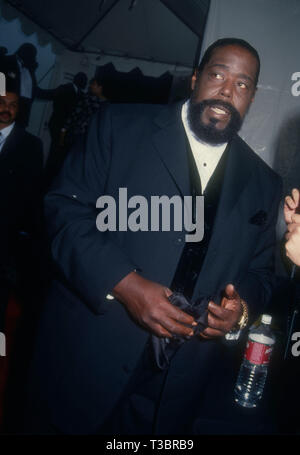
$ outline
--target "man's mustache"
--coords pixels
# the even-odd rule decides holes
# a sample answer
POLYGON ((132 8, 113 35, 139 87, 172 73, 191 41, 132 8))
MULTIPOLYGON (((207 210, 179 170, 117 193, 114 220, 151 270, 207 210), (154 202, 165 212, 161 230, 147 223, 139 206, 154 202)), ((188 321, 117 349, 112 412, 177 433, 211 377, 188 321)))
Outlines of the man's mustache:
MULTIPOLYGON (((240 115, 236 108, 230 103, 223 100, 215 99, 208 99, 201 101, 201 104, 204 110, 205 107, 217 107, 224 108, 224 110, 228 111, 231 115, 240 116, 240 115)), ((197 103, 196 103, 194 104, 199 104, 197 103)))
POLYGON ((4 111, 5 112, 0 112, 0 116, 3 115, 9 115, 11 118, 11 116, 10 112, 4 111))
POLYGON ((200 101, 195 100, 195 98, 191 97, 191 101, 188 110, 188 119, 191 129, 195 135, 197 137, 201 140, 210 144, 219 144, 227 142, 238 132, 242 124, 242 118, 238 110, 228 101, 220 99, 207 99, 200 101), (216 116, 211 113, 208 124, 203 122, 203 114, 206 108, 218 108, 225 111, 227 120, 225 127, 222 129, 218 129, 218 124, 222 118, 217 116, 216 116))

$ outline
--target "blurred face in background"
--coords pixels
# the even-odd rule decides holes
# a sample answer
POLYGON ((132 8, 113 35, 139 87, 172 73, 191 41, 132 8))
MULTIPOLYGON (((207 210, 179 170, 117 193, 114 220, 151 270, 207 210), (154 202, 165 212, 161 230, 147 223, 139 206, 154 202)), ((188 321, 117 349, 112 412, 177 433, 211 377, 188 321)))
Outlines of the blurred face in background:
POLYGON ((89 93, 92 95, 100 97, 103 93, 103 89, 102 85, 99 85, 97 81, 94 79, 93 78, 90 82, 89 87, 89 93))
POLYGON ((17 116, 19 107, 19 99, 17 94, 13 93, 7 92, 5 96, 0 96, 0 129, 2 129, 12 124, 15 120, 17 116))
POLYGON ((21 45, 17 52, 18 57, 21 58, 22 61, 25 67, 29 69, 34 70, 38 67, 38 64, 36 60, 37 54, 37 50, 35 46, 33 44, 29 43, 23 43, 25 44, 21 45))
POLYGON ((84 90, 87 84, 88 80, 88 79, 85 73, 80 72, 75 75, 73 82, 80 90, 84 90))

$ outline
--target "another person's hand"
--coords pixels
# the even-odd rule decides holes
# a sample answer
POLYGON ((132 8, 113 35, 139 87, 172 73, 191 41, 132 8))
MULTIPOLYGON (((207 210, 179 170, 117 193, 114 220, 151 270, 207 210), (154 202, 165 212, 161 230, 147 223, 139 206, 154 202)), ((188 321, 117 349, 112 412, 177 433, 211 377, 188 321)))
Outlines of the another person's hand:
POLYGON ((223 336, 234 328, 240 319, 243 311, 240 297, 232 284, 228 284, 225 289, 225 295, 222 300, 220 306, 211 301, 208 306, 208 326, 199 336, 205 339, 209 339, 223 336))
POLYGON ((284 209, 284 214, 285 220, 287 224, 287 232, 285 236, 287 241, 285 245, 286 255, 292 262, 298 266, 300 266, 300 215, 296 213, 299 207, 300 199, 300 193, 298 189, 293 189, 291 196, 286 196, 285 200, 284 209))
POLYGON ((291 216, 291 221, 287 227, 288 231, 285 236, 287 240, 285 247, 287 257, 295 264, 300 267, 300 214, 295 214, 291 216))
POLYGON ((168 297, 173 293, 170 289, 159 284, 146 279, 134 272, 132 272, 120 281, 113 289, 113 295, 124 304, 126 308, 134 319, 142 326, 159 337, 171 337, 175 334, 181 336, 193 336, 192 326, 197 325, 193 317, 173 305, 169 302, 168 297))
POLYGON ((293 189, 292 192, 291 196, 287 196, 285 197, 284 210, 284 214, 285 222, 288 224, 292 222, 292 216, 295 215, 297 209, 299 205, 300 195, 299 190, 297 189, 293 189))

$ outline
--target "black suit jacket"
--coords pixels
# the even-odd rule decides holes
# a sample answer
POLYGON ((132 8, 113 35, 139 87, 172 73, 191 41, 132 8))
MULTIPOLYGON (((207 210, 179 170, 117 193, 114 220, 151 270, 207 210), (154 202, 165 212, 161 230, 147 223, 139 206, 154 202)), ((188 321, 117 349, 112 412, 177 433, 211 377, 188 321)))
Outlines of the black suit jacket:
MULTIPOLYGON (((128 199, 133 195, 143 195, 150 202, 151 195, 190 195, 190 187, 184 129, 180 117, 181 105, 167 106, 124 105, 109 107, 94 117, 84 149, 79 145, 67 159, 59 178, 46 198, 46 212, 54 259, 62 278, 53 287, 42 317, 30 385, 32 389, 31 404, 36 400, 38 411, 62 432, 73 433, 95 433, 118 401, 145 347, 149 334, 129 317, 123 305, 107 298, 115 284, 134 269, 140 269, 142 276, 170 287, 184 244, 185 232, 99 232, 96 227, 96 201, 102 194, 111 195, 117 200, 119 187, 127 187, 128 199)), ((233 283, 240 294, 248 303, 252 321, 264 310, 272 291, 275 225, 281 189, 279 177, 237 136, 232 142, 229 149, 222 192, 211 239, 195 291, 209 296, 223 290, 227 283, 233 283)), ((205 342, 193 338, 181 348, 172 360, 158 415, 158 431, 168 433, 182 431, 181 415, 189 415, 192 422, 211 379, 219 375, 224 379, 231 366, 227 362, 227 349, 220 339, 205 342)))
POLYGON ((1 251, 0 260, 0 264, 5 264, 8 259, 8 255, 11 254, 18 231, 23 230, 30 233, 34 228, 37 207, 40 206, 41 190, 41 183, 43 168, 43 152, 42 143, 40 139, 27 132, 19 126, 15 125, 5 142, 0 154, 0 211, 1 215, 0 222, 0 247, 1 251))

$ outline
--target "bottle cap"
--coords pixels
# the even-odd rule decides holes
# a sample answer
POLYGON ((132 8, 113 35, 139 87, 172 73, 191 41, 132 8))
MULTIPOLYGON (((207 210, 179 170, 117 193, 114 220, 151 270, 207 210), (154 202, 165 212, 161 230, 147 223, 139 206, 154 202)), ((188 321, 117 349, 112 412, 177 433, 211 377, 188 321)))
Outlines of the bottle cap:
POLYGON ((262 317, 261 322, 267 324, 271 324, 272 318, 272 316, 267 314, 263 314, 262 317))

